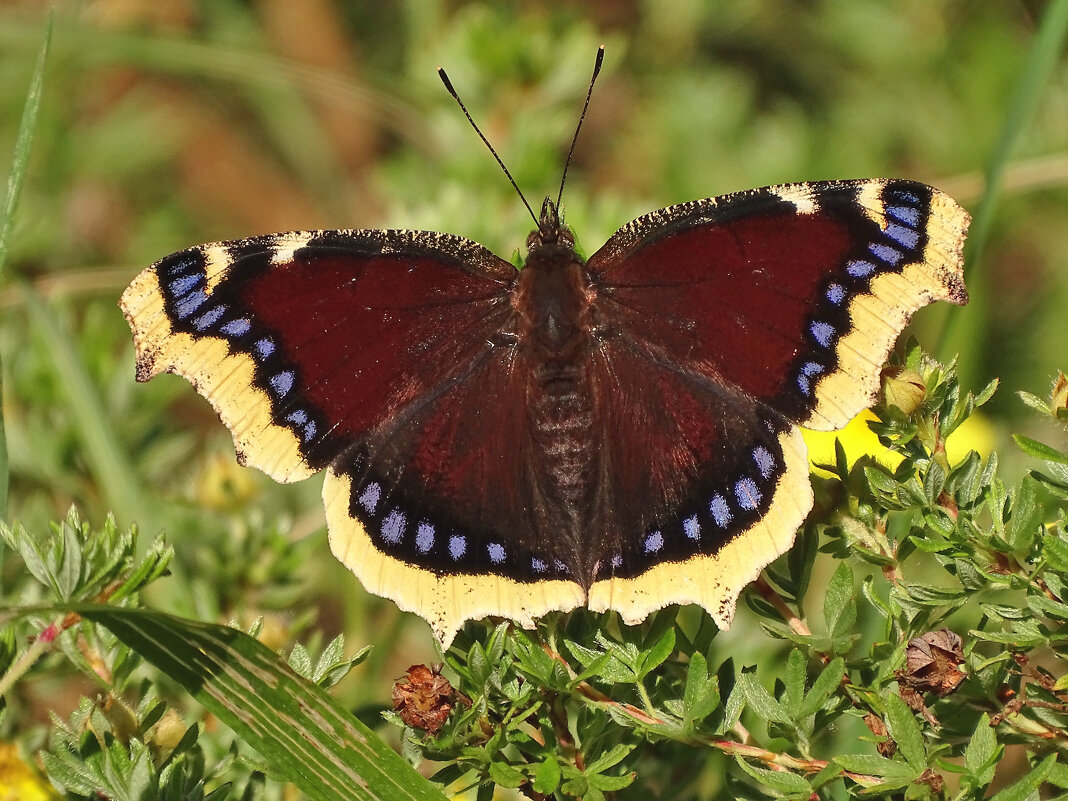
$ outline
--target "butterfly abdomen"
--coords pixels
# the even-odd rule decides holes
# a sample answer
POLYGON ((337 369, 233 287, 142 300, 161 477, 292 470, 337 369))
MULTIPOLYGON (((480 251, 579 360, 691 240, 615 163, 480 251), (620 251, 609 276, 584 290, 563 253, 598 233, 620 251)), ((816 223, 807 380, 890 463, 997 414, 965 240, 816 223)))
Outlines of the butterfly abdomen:
POLYGON ((535 494, 541 499, 540 526, 567 545, 563 549, 572 572, 580 581, 586 572, 579 543, 587 537, 597 505, 594 497, 599 465, 590 362, 592 350, 591 308, 594 294, 584 265, 569 245, 556 242, 534 244, 521 274, 513 301, 519 318, 518 344, 526 371, 526 405, 534 459, 535 494))

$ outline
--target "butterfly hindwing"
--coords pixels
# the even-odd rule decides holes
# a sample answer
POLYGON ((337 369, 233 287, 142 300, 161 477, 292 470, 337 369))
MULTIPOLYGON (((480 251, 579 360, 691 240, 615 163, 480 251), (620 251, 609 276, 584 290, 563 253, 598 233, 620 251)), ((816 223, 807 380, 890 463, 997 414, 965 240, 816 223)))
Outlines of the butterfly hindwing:
POLYGON ((608 518, 590 534, 597 569, 589 594, 589 606, 595 610, 616 609, 628 623, 638 622, 651 612, 672 603, 696 603, 705 607, 722 627, 728 628, 738 593, 769 562, 787 549, 812 503, 804 447, 798 433, 782 416, 741 392, 675 366, 653 361, 618 338, 603 340, 596 361, 603 484, 600 504, 608 518))

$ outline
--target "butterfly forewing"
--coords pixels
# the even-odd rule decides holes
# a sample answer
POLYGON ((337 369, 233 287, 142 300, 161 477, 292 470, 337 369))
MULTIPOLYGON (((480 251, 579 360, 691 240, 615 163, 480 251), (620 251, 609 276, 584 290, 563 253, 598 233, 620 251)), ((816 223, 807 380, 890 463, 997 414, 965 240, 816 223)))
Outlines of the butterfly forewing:
POLYGON ((297 480, 325 466, 343 451, 370 436, 399 411, 482 356, 491 346, 488 341, 510 312, 508 294, 516 269, 473 242, 446 235, 405 231, 330 231, 289 233, 203 246, 169 256, 141 274, 123 295, 122 306, 135 333, 141 381, 166 370, 184 375, 210 400, 231 430, 243 460, 280 480, 297 480))
POLYGON ((838 428, 872 402, 882 364, 912 312, 934 299, 966 302, 959 261, 968 214, 938 191, 914 182, 868 180, 782 185, 660 209, 623 227, 587 263, 598 287, 602 315, 656 359, 671 361, 752 395, 794 421, 815 428, 838 428))

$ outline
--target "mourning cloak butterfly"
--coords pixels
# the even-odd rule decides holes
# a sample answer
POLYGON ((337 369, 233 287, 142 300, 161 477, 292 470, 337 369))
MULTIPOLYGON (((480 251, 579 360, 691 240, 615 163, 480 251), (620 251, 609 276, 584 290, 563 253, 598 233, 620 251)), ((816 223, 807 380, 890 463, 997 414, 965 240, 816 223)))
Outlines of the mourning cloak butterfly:
POLYGON ((874 401, 882 364, 913 311, 936 299, 963 305, 962 248, 969 215, 939 190, 907 180, 872 179, 788 184, 689 202, 649 213, 625 225, 584 263, 554 201, 546 198, 521 271, 473 241, 446 233, 402 230, 303 231, 202 245, 165 257, 136 277, 120 301, 136 342, 139 382, 165 371, 183 375, 210 401, 232 433, 240 461, 288 483, 327 469, 323 493, 332 550, 369 589, 424 617, 445 644, 466 620, 497 614, 527 625, 551 610, 617 610, 629 624, 670 603, 698 603, 727 629, 741 589, 790 546, 813 501, 800 427, 835 430, 874 401))

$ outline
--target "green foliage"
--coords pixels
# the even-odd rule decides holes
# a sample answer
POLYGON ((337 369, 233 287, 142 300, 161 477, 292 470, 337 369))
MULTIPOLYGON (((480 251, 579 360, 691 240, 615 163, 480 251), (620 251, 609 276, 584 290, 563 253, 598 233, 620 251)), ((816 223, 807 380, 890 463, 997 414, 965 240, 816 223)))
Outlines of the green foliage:
MULTIPOLYGON (((460 3, 336 4, 350 57, 324 65, 283 49, 299 37, 265 23, 272 5, 216 0, 183 4, 190 16, 125 18, 61 7, 45 81, 42 17, 16 4, 0 9, 2 143, 14 145, 12 189, 0 222, 0 354, 4 357, 0 487, 11 481, 10 524, 0 528, 0 735, 69 797, 281 799, 303 764, 300 749, 262 743, 251 724, 326 702, 316 690, 329 688, 374 731, 353 727, 372 750, 393 739, 441 785, 489 799, 498 786, 537 798, 984 798, 1063 797, 1068 789, 1064 621, 1068 620, 1068 455, 1062 450, 1067 409, 1063 377, 1048 400, 1031 393, 962 392, 998 374, 1006 387, 1036 387, 1063 352, 1064 309, 1063 70, 1057 71, 1068 1, 1054 0, 1037 16, 1020 4, 977 4, 963 17, 951 4, 856 2, 840 7, 754 2, 637 4, 608 21, 595 6, 460 3), (930 362, 912 345, 896 369, 920 390, 919 407, 882 405, 876 430, 900 459, 847 461, 844 448, 816 480, 817 506, 793 550, 768 569, 729 633, 719 633, 699 609, 665 609, 636 628, 584 612, 547 617, 533 633, 500 622, 471 624, 442 659, 458 694, 444 728, 432 736, 383 708, 390 678, 415 661, 432 661, 426 632, 387 604, 366 598, 323 548, 316 483, 280 488, 233 466, 227 433, 180 380, 133 386, 128 336, 114 299, 141 266, 190 243, 292 227, 406 226, 464 233, 508 256, 530 224, 432 74, 443 63, 528 194, 554 191, 594 49, 607 40, 608 60, 564 195, 567 218, 589 249, 634 215, 664 204, 787 179, 896 174, 932 181, 972 208, 987 260, 968 267, 974 302, 951 324, 962 372, 930 362), (984 406, 1016 421, 1016 448, 949 459, 944 440, 984 406), (916 640, 945 627, 962 636, 963 682, 942 696, 918 673, 916 640), (290 668, 234 629, 196 621, 233 621, 289 658, 290 668), (233 677, 284 682, 290 696, 226 684, 233 677), (346 656, 339 621, 375 647, 346 656), (168 530, 177 554, 160 539, 138 544, 134 521, 145 531, 168 530), (1003 759, 1009 745, 1028 755, 1029 771, 1003 759), (251 661, 258 670, 228 676, 223 668, 251 661), (978 165, 994 191, 979 201, 978 165)), ((331 781, 358 763, 345 737, 334 737, 332 766, 303 771, 331 781)), ((940 310, 916 321, 932 344, 940 310)), ((294 714, 307 743, 325 733, 294 714)), ((380 751, 388 776, 412 778, 380 751)), ((935 650, 948 683, 956 662, 935 650)))

